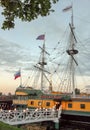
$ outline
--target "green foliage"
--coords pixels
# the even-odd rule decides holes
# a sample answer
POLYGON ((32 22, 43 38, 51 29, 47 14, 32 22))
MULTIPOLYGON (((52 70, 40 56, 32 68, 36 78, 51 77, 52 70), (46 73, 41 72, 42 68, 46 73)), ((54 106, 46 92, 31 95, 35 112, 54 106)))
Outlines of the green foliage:
POLYGON ((75 94, 80 94, 80 89, 76 88, 75 89, 75 94))
POLYGON ((0 5, 2 6, 3 10, 2 15, 4 15, 5 19, 3 23, 2 28, 3 29, 5 30, 6 29, 14 28, 15 24, 14 22, 16 17, 17 18, 18 18, 22 20, 23 21, 29 21, 29 22, 37 18, 39 17, 37 16, 46 16, 50 14, 50 12, 51 12, 55 11, 51 9, 52 4, 54 4, 59 0, 0 0, 0 5))
POLYGON ((2 92, 0 92, 0 96, 2 96, 2 92))
POLYGON ((22 130, 22 129, 12 126, 9 125, 4 123, 0 122, 0 130, 22 130))

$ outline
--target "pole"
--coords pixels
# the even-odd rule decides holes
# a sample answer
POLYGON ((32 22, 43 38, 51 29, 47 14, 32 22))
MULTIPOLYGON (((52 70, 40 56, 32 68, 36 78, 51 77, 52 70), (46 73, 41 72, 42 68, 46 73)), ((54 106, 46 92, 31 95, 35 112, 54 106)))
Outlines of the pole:
POLYGON ((20 69, 20 87, 22 87, 22 78, 21 71, 21 67, 20 69))
POLYGON ((55 125, 55 130, 59 130, 60 126, 59 125, 59 119, 55 119, 54 121, 55 125))

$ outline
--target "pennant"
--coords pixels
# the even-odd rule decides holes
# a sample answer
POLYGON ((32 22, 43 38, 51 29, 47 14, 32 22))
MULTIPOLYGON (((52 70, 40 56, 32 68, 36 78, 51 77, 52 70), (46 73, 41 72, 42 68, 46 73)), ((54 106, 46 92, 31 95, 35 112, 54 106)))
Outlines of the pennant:
POLYGON ((35 39, 38 40, 44 40, 45 39, 45 35, 43 34, 41 35, 40 35, 35 39))
POLYGON ((68 6, 62 10, 64 11, 63 12, 69 11, 72 7, 72 5, 68 6))
POLYGON ((18 71, 14 74, 14 79, 16 79, 21 76, 21 74, 20 70, 18 71))

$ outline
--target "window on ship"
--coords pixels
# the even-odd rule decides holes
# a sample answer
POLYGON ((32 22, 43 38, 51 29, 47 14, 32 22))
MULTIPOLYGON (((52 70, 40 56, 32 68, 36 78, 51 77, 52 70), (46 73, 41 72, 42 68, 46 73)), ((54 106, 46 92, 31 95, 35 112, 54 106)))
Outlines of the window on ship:
POLYGON ((46 106, 50 106, 50 102, 46 102, 46 106))
POLYGON ((80 104, 80 108, 83 109, 85 109, 85 104, 80 104))
POLYGON ((68 106, 68 108, 72 108, 72 103, 69 103, 68 106))
POLYGON ((19 100, 27 100, 28 98, 28 96, 21 96, 21 95, 16 98, 19 100))
POLYGON ((30 101, 32 102, 29 104, 34 105, 34 101, 30 101))

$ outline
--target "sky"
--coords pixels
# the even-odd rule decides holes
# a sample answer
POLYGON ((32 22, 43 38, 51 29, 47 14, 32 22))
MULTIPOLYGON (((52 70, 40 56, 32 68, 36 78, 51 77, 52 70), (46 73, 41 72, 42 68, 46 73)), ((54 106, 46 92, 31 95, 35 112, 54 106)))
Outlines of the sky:
MULTIPOLYGON (((71 11, 64 13, 62 10, 69 5, 71 5, 72 1, 72 0, 60 0, 52 7, 55 11, 48 16, 46 17, 40 17, 37 19, 30 22, 23 22, 17 19, 15 22, 15 28, 10 30, 2 30, 1 28, 4 18, 1 14, 0 17, 0 49, 0 91, 4 93, 4 94, 8 94, 9 92, 14 94, 17 87, 19 86, 20 82, 20 78, 14 80, 14 76, 15 72, 19 70, 19 68, 21 68, 22 76, 22 82, 26 82, 29 75, 30 77, 31 73, 31 70, 34 70, 33 65, 37 63, 39 56, 40 50, 38 46, 42 46, 43 41, 36 40, 37 36, 38 36, 45 33, 45 40, 48 50, 54 48, 56 44, 64 38, 63 34, 67 28, 70 22, 71 16, 71 11)), ((83 77, 86 77, 87 81, 87 85, 89 85, 90 83, 90 73, 89 50, 90 44, 89 46, 90 36, 90 0, 73 0, 73 9, 74 20, 75 30, 78 37, 81 40, 82 46, 80 46, 79 45, 81 57, 80 58, 83 62, 80 63, 83 64, 83 71, 85 72, 83 77), (84 54, 88 56, 83 57, 85 56, 83 55, 84 54), (83 54, 82 54, 81 54, 82 52, 83 50, 83 54), (84 60, 82 59, 85 58, 84 60)), ((81 79, 82 78, 78 77, 80 82, 81 84, 81 79)))

